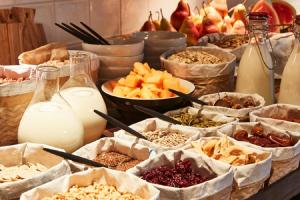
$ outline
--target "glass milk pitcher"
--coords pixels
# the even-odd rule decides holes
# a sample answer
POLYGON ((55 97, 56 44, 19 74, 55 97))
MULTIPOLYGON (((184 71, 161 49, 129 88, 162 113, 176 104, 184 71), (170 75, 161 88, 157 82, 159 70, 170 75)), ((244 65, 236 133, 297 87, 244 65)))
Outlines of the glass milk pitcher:
POLYGON ((280 103, 299 105, 300 105, 300 77, 299 79, 300 71, 300 15, 297 15, 296 18, 294 26, 294 31, 295 39, 294 48, 288 60, 283 72, 281 81, 280 90, 278 101, 280 103))
POLYGON ((64 84, 60 90, 60 94, 71 106, 73 110, 79 118, 83 124, 84 128, 84 144, 89 143, 99 139, 101 135, 105 129, 106 125, 106 120, 105 120, 94 113, 94 108, 104 113, 107 113, 106 105, 100 93, 95 85, 92 80, 90 73, 90 58, 86 53, 77 53, 70 55, 70 77, 68 81, 64 84))
POLYGON ((52 97, 55 96, 59 97, 58 90, 59 92, 59 68, 52 66, 43 66, 37 68, 37 85, 32 99, 29 105, 26 109, 20 123, 18 131, 18 139, 19 143, 29 142, 45 144, 60 148, 70 152, 74 151, 83 145, 84 135, 83 125, 80 120, 72 110, 68 103, 61 98, 59 102, 52 101, 52 97))
POLYGON ((236 92, 245 93, 256 93, 262 96, 265 100, 267 105, 274 103, 274 73, 272 59, 267 46, 268 21, 268 17, 267 13, 261 12, 254 12, 249 14, 249 39, 250 37, 249 43, 241 59, 238 69, 236 89, 236 92))

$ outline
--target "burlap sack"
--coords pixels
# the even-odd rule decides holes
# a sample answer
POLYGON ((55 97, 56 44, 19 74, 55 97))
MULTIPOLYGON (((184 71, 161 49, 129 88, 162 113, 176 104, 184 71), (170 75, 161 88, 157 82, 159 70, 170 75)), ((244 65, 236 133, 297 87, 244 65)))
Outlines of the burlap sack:
MULTIPOLYGON (((264 155, 266 159, 254 164, 250 164, 242 166, 232 166, 234 174, 234 182, 233 189, 231 195, 231 200, 237 200, 246 199, 255 194, 264 186, 264 182, 267 180, 270 175, 272 162, 271 157, 272 159, 272 154, 264 151, 243 145, 233 139, 229 139, 236 144, 243 147, 247 149, 264 155)), ((207 142, 212 139, 221 137, 204 137, 199 140, 195 142, 199 143, 201 147, 207 142)), ((189 150, 198 152, 204 157, 209 157, 205 153, 198 149, 196 150, 192 148, 189 150)), ((214 160, 218 162, 222 161, 214 160)))
POLYGON ((32 163, 39 163, 43 165, 48 168, 48 170, 32 178, 17 181, 13 182, 1 183, 0 186, 0 199, 3 200, 15 199, 19 198, 22 193, 27 191, 33 188, 55 179, 61 176, 71 173, 68 163, 61 158, 47 152, 43 151, 43 147, 53 148, 46 145, 27 143, 22 144, 17 145, 0 147, 0 164, 1 164, 7 167, 10 166, 14 166, 29 162, 32 163))
MULTIPOLYGON (((106 137, 108 138, 103 138, 101 139, 86 145, 82 147, 72 154, 76 155, 92 160, 100 153, 103 152, 108 152, 113 151, 122 153, 138 160, 143 161, 147 159, 155 154, 154 151, 147 147, 143 145, 135 143, 136 142, 125 140, 123 140, 119 138, 114 138, 106 137)), ((79 170, 83 170, 87 168, 88 166, 77 163, 70 161, 70 163, 74 164, 79 170)))
POLYGON ((268 106, 267 106, 255 111, 251 112, 250 115, 250 121, 261 121, 276 127, 285 131, 289 131, 293 134, 296 134, 296 136, 300 136, 300 123, 286 121, 284 120, 280 120, 271 118, 272 116, 285 117, 294 117, 298 119, 300 119, 300 106, 298 106, 287 104, 273 104, 268 106))
POLYGON ((208 94, 219 92, 228 91, 234 91, 234 73, 236 62, 236 57, 232 54, 219 48, 205 47, 199 47, 188 47, 187 50, 203 51, 207 52, 225 60, 225 62, 220 64, 184 64, 171 61, 167 59, 171 55, 184 50, 185 49, 173 49, 168 51, 161 55, 160 60, 161 58, 162 67, 175 76, 189 81, 193 82, 196 88, 193 96, 199 97, 203 95, 208 94))
POLYGON ((168 128, 180 131, 184 134, 189 138, 184 144, 178 145, 174 147, 167 147, 151 142, 147 140, 136 138, 137 137, 131 135, 123 130, 118 131, 114 133, 114 136, 134 143, 138 143, 146 146, 150 148, 151 149, 155 150, 156 153, 164 152, 170 150, 174 150, 184 148, 189 145, 190 142, 193 141, 197 140, 201 136, 200 131, 191 127, 187 127, 178 125, 171 124, 169 123, 156 118, 150 118, 132 125, 130 127, 137 131, 141 133, 149 131, 153 131, 158 129, 167 128, 168 128))
POLYGON ((205 102, 209 103, 209 105, 214 105, 218 100, 223 98, 226 96, 241 98, 249 96, 251 96, 254 100, 257 105, 257 106, 249 108, 235 109, 218 106, 203 106, 193 102, 193 106, 197 108, 206 110, 220 113, 230 117, 239 118, 240 121, 248 121, 249 119, 249 113, 262 107, 266 104, 264 98, 257 94, 246 94, 231 92, 220 92, 222 93, 218 93, 205 95, 199 98, 201 100, 205 102))
POLYGON ((298 168, 300 159, 299 155, 300 151, 300 146, 299 135, 298 137, 288 131, 284 131, 272 126, 262 122, 251 122, 249 123, 239 123, 228 126, 218 130, 219 133, 227 135, 231 137, 233 136, 233 134, 239 130, 246 130, 249 134, 254 125, 260 124, 264 129, 264 136, 271 132, 277 135, 283 135, 287 134, 291 136, 291 137, 298 142, 294 146, 288 147, 284 147, 270 148, 262 147, 247 142, 239 141, 242 144, 253 148, 272 153, 272 171, 271 176, 269 180, 269 185, 276 181, 298 168))
MULTIPOLYGON (((212 159, 206 157, 200 156, 195 153, 187 151, 181 150, 177 150, 175 151, 168 151, 158 155, 144 162, 127 171, 138 176, 139 176, 144 172, 153 168, 158 167, 163 165, 174 166, 179 160, 183 160, 188 159, 192 162, 192 168, 196 169, 202 167, 206 169, 206 173, 212 172, 216 174, 217 177, 203 183, 188 187, 184 188, 178 188, 165 186, 156 184, 151 184, 160 190, 160 195, 161 199, 168 200, 187 200, 185 199, 194 200, 224 200, 229 199, 233 178, 233 172, 230 165, 220 162, 216 162, 212 159)), ((199 173, 205 173, 203 171, 199 173)))
MULTIPOLYGON (((208 134, 214 133, 215 131, 224 126, 227 126, 228 124, 237 122, 238 120, 237 118, 229 117, 226 116, 222 114, 210 111, 198 109, 199 108, 190 107, 186 107, 184 108, 183 108, 167 112, 168 113, 164 113, 168 116, 171 116, 172 114, 176 114, 184 112, 186 112, 192 115, 202 115, 206 118, 213 120, 213 121, 224 122, 225 124, 218 126, 206 128, 191 127, 191 128, 199 130, 202 136, 206 136, 208 134)), ((186 127, 190 127, 188 126, 183 126, 186 127)))
POLYGON ((40 186, 25 193, 23 193, 20 199, 23 200, 39 200, 45 197, 50 197, 58 193, 68 191, 69 188, 75 185, 82 186, 89 186, 94 182, 115 186, 119 191, 124 192, 130 192, 139 196, 145 199, 154 200, 159 200, 159 191, 154 187, 150 184, 138 178, 131 174, 127 173, 104 168, 95 168, 93 169, 89 169, 86 171, 80 172, 70 175, 66 175, 55 180, 40 186))

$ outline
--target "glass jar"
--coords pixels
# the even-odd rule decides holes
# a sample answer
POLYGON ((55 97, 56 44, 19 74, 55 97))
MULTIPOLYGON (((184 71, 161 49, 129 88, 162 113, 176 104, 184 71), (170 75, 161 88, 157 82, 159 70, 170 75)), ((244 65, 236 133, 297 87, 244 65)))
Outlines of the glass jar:
POLYGON ((300 71, 300 15, 297 15, 296 18, 294 26, 294 33, 295 37, 294 48, 287 62, 283 72, 281 80, 280 91, 278 101, 280 103, 291 104, 300 106, 300 81, 299 77, 300 71))
POLYGON ((249 14, 249 25, 248 29, 250 41, 245 51, 242 56, 238 69, 236 91, 242 93, 248 93, 252 94, 256 93, 262 96, 265 100, 267 105, 273 104, 275 100, 274 95, 274 75, 273 64, 272 60, 267 44, 268 22, 268 17, 267 13, 261 12, 254 12, 249 14))
POLYGON ((84 128, 84 143, 86 144, 94 141, 100 138, 101 135, 105 129, 106 125, 106 120, 100 117, 94 113, 94 109, 98 110, 104 113, 107 113, 106 105, 100 93, 95 85, 92 80, 90 73, 90 63, 91 63, 89 55, 82 53, 78 52, 70 55, 70 77, 68 81, 64 84, 60 90, 60 94, 71 106, 73 110, 77 115, 83 124, 84 128))
POLYGON ((71 153, 83 145, 84 132, 82 123, 72 110, 68 103, 61 98, 59 102, 52 101, 53 95, 58 97, 59 85, 59 68, 52 66, 42 66, 37 68, 37 85, 32 99, 29 105, 26 109, 21 119, 18 131, 18 139, 19 143, 29 142, 45 144, 63 149, 71 153))

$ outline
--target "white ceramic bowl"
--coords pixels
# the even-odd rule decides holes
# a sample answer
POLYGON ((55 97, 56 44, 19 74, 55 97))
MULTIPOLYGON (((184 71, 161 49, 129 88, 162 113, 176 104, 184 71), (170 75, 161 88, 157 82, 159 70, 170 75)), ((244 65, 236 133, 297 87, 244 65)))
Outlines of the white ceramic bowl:
POLYGON ((118 56, 120 57, 125 56, 123 57, 130 56, 134 56, 139 55, 143 53, 144 46, 144 42, 143 39, 130 37, 131 38, 122 38, 118 37, 116 38, 108 39, 108 41, 112 44, 110 45, 98 45, 92 44, 82 43, 82 48, 83 50, 92 52, 97 54, 101 56, 118 56))
POLYGON ((141 55, 127 57, 123 57, 109 56, 99 56, 99 57, 101 64, 101 68, 105 68, 111 66, 126 66, 131 67, 136 62, 142 62, 144 57, 144 54, 139 54, 141 55))
POLYGON ((145 40, 145 48, 148 48, 149 46, 164 47, 168 48, 169 47, 175 47, 179 46, 186 45, 186 38, 185 34, 178 32, 158 31, 154 32, 137 32, 132 34, 133 37, 140 38, 145 40))

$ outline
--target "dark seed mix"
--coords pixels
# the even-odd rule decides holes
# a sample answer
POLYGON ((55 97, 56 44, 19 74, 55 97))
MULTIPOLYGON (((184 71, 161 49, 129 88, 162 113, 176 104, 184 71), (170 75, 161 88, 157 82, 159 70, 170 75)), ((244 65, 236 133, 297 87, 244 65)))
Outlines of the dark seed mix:
POLYGON ((141 161, 132 158, 126 155, 116 152, 100 152, 102 153, 98 154, 94 160, 96 162, 100 163, 109 167, 110 168, 122 171, 125 171, 133 167, 141 162, 141 161))

